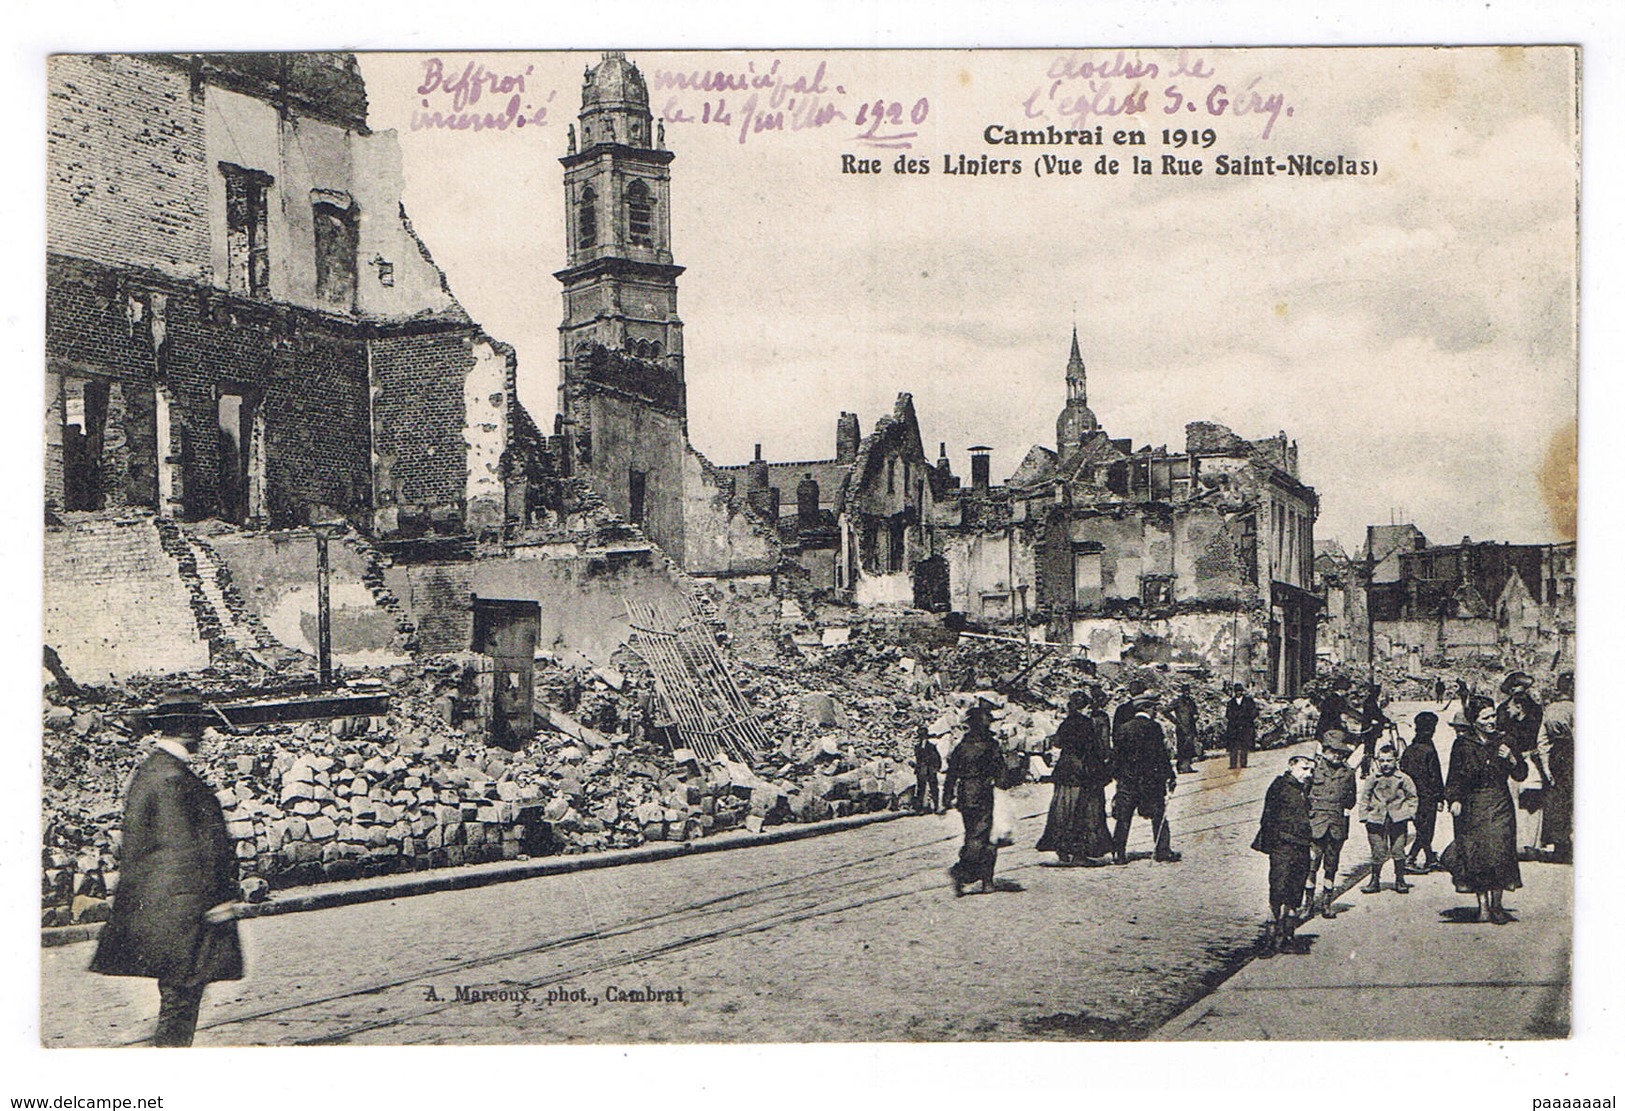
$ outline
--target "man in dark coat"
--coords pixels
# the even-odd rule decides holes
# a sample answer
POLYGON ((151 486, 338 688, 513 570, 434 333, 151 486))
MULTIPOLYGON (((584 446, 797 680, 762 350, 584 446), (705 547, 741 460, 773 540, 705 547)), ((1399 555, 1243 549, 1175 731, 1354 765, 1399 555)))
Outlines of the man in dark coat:
POLYGON ((1314 765, 1313 759, 1304 753, 1289 758, 1287 769, 1270 786, 1266 794, 1259 830, 1252 847, 1269 855, 1269 895, 1271 918, 1260 953, 1261 957, 1272 957, 1281 944, 1290 940, 1297 924, 1296 912, 1304 892, 1310 864, 1310 814, 1307 787, 1314 765))
POLYGON ((1434 736, 1438 718, 1435 713, 1424 711, 1416 714, 1414 737, 1399 758, 1399 769, 1412 780, 1417 792, 1417 807, 1414 819, 1414 832, 1404 869, 1413 873, 1432 871, 1438 865, 1433 843, 1438 812, 1444 809, 1444 783, 1440 759, 1434 743, 1434 736))
POLYGON ((1259 712, 1256 702, 1247 692, 1243 683, 1232 683, 1232 695, 1225 705, 1225 743, 1229 753, 1229 768, 1235 769, 1248 767, 1248 758, 1256 739, 1256 724, 1259 712))
POLYGON ((958 861, 949 870, 955 896, 961 896, 967 884, 980 884, 981 893, 992 893, 998 848, 991 841, 995 784, 1006 773, 1004 759, 991 731, 991 704, 979 699, 968 712, 966 735, 950 755, 947 767, 946 805, 957 806, 963 819, 964 838, 958 861))
POLYGON ((914 751, 914 764, 916 775, 915 810, 925 813, 932 813, 940 807, 940 797, 938 775, 942 765, 941 751, 932 740, 926 728, 921 725, 914 751))
POLYGON ((158 731, 154 750, 133 775, 127 794, 120 859, 120 883, 90 971, 109 975, 151 977, 158 981, 160 1003, 154 1046, 190 1046, 205 986, 212 981, 242 979, 243 967, 233 909, 238 894, 237 865, 222 809, 212 790, 187 766, 204 733, 201 702, 176 695, 162 701, 148 722, 158 731))
POLYGON ((1115 756, 1118 786, 1113 802, 1113 858, 1116 864, 1126 864, 1128 835, 1136 812, 1152 822, 1155 838, 1155 860, 1168 862, 1178 861, 1182 856, 1171 849, 1171 832, 1166 817, 1166 794, 1175 789, 1177 778, 1166 745, 1162 727, 1152 718, 1158 704, 1156 691, 1147 690, 1133 695, 1129 702, 1136 712, 1118 731, 1115 756))
POLYGON ((1182 773, 1194 773, 1198 724, 1198 707, 1187 685, 1182 685, 1177 696, 1173 699, 1168 708, 1169 715, 1175 726, 1176 742, 1175 751, 1177 770, 1182 773))

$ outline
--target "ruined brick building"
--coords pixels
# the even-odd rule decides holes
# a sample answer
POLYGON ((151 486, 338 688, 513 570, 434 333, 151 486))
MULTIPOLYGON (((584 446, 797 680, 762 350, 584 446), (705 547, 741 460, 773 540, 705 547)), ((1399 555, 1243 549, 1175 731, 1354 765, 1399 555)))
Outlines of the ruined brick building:
MULTIPOLYGON (((468 651, 481 607, 524 612, 520 639, 544 645, 573 641, 605 660, 626 617, 615 590, 679 599, 679 574, 638 530, 565 468, 561 440, 541 435, 517 398, 515 353, 486 334, 460 306, 402 209, 402 158, 394 133, 369 130, 365 86, 351 54, 60 55, 50 62, 48 115, 45 642, 80 680, 204 667, 223 653, 315 650, 314 522, 344 520, 352 527, 332 557, 332 643, 338 661, 384 663, 411 649, 468 651)), ((632 348, 617 340, 593 353, 598 361, 632 348)))
POLYGON ((1336 659, 1359 668, 1384 659, 1402 662, 1416 675, 1431 665, 1466 659, 1493 659, 1549 669, 1574 663, 1576 543, 1516 544, 1463 538, 1458 544, 1433 545, 1415 524, 1368 525, 1364 545, 1352 556, 1326 552, 1317 562, 1318 588, 1325 597, 1327 634, 1334 643, 1348 646, 1336 659))
POLYGON ((353 56, 336 54, 59 55, 50 62, 48 118, 46 504, 59 511, 144 508, 168 517, 286 528, 335 515, 376 536, 499 535, 507 512, 512 442, 535 434, 514 392, 514 353, 481 332, 453 297, 401 207, 402 164, 394 136, 368 130, 366 93, 353 56))
POLYGON ((1049 640, 1087 645, 1092 658, 1186 664, 1290 696, 1314 671, 1317 598, 1312 592, 1313 527, 1319 498, 1298 476, 1297 447, 1283 434, 1252 442, 1208 421, 1188 424, 1184 451, 1134 446, 1130 439, 1110 437, 1088 405, 1086 372, 1075 329, 1065 375, 1068 389, 1053 450, 1036 444, 1002 488, 987 484, 987 452, 973 449, 973 481, 954 495, 958 518, 944 527, 943 549, 954 607, 989 619, 1043 624, 1049 640))

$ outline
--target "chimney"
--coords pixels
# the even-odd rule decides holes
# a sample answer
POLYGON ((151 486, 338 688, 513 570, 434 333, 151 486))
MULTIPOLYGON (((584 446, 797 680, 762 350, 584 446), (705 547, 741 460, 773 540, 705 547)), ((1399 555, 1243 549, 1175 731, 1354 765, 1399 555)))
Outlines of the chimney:
POLYGON ((984 446, 974 446, 969 449, 971 456, 972 491, 978 493, 987 493, 990 483, 990 456, 991 448, 984 446))
POLYGON ((762 444, 756 443, 753 460, 747 467, 747 490, 754 491, 768 488, 769 482, 769 469, 762 456, 762 444))
POLYGON ((819 523, 819 486, 809 472, 802 477, 796 488, 798 527, 803 530, 816 528, 819 523))
POLYGON ((838 418, 836 442, 836 461, 841 464, 848 465, 855 462, 861 437, 857 414, 843 411, 838 418))

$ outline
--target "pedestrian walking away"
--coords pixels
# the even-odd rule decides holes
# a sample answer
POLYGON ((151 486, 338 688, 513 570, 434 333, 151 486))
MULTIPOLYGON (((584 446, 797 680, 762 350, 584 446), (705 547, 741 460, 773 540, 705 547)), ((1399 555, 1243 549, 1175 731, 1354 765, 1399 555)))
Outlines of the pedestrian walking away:
POLYGON ((156 734, 153 750, 134 773, 126 793, 119 881, 109 922, 102 933, 89 970, 98 974, 156 978, 160 996, 154 1046, 191 1046, 205 987, 210 982, 242 979, 243 964, 233 909, 238 896, 237 864, 222 808, 214 793, 188 766, 204 733, 203 705, 191 695, 181 694, 165 697, 148 720, 156 734))
POLYGON ((1116 750, 1116 777, 1118 785, 1113 801, 1113 860, 1119 865, 1127 862, 1127 841, 1135 813, 1151 821, 1154 832, 1154 859, 1161 862, 1177 862, 1182 856, 1171 848, 1171 831, 1166 816, 1166 795, 1176 788, 1177 778, 1166 746, 1163 729, 1153 718, 1159 698, 1154 690, 1142 687, 1129 698, 1135 714, 1119 729, 1116 750))
POLYGON ((1366 830, 1371 850, 1370 874, 1362 892, 1372 895, 1381 891, 1381 874, 1386 861, 1393 860, 1395 875, 1394 891, 1406 894, 1412 889, 1405 879, 1404 860, 1408 842, 1408 827, 1417 810, 1417 793, 1413 780, 1398 768, 1398 754, 1393 747, 1384 745, 1377 750, 1373 772, 1360 786, 1359 817, 1366 830))
POLYGON ((958 807, 964 823, 963 842, 957 863, 949 870, 955 897, 964 894, 967 885, 978 885, 981 893, 992 893, 998 848, 991 841, 995 786, 1005 773, 1005 764, 1000 750, 991 733, 992 704, 979 698, 968 711, 965 737, 949 756, 945 804, 958 807))
POLYGON ((1311 839, 1308 788, 1315 760, 1304 753, 1289 758, 1286 770, 1272 782, 1266 794, 1258 831, 1251 848, 1269 855, 1269 900, 1271 917, 1259 955, 1269 958, 1292 939, 1298 922, 1297 912, 1303 897, 1310 864, 1311 839))
POLYGON ((1355 772, 1348 762, 1353 750, 1343 729, 1332 729, 1322 737, 1320 752, 1313 758, 1308 790, 1310 817, 1310 851, 1304 898, 1307 915, 1320 914, 1329 919, 1336 917, 1334 893, 1339 873, 1341 853, 1349 831, 1349 815, 1357 801, 1355 772), (1320 899, 1317 903, 1314 889, 1317 875, 1323 875, 1320 899))
POLYGON ((1339 677, 1334 679, 1329 687, 1316 703, 1318 714, 1316 725, 1316 741, 1320 740, 1328 730, 1342 727, 1342 718, 1347 709, 1347 703, 1344 695, 1347 685, 1347 680, 1339 677))
POLYGON ((1177 695, 1168 707, 1168 713, 1175 726, 1175 754, 1177 771, 1181 773, 1195 773, 1194 762, 1197 755, 1197 740, 1199 725, 1198 707, 1188 684, 1182 684, 1177 695))
POLYGON ((1069 696, 1068 713, 1057 729, 1053 742, 1059 751, 1052 770, 1053 792, 1046 826, 1036 846, 1039 851, 1056 851, 1062 864, 1075 864, 1110 854, 1113 842, 1107 829, 1104 790, 1113 777, 1108 749, 1102 744, 1089 714, 1090 695, 1081 689, 1069 696))
POLYGON ((942 766, 941 752, 931 737, 926 726, 921 725, 918 730, 913 756, 916 779, 914 802, 915 809, 923 813, 937 812, 941 805, 938 773, 942 766))
POLYGON ((1406 857, 1406 870, 1413 873, 1430 872, 1438 866, 1433 844, 1438 813, 1445 807, 1443 774, 1434 738, 1438 715, 1429 711, 1422 711, 1415 716, 1413 739, 1399 758, 1399 769, 1410 777, 1416 789, 1417 802, 1411 846, 1406 857))
POLYGON ((1512 920, 1502 904, 1503 892, 1521 887, 1513 803, 1508 781, 1523 781, 1528 773, 1527 761, 1494 731, 1494 705, 1484 696, 1474 696, 1451 723, 1457 734, 1451 750, 1445 793, 1454 820, 1455 838, 1441 856, 1441 862, 1451 873, 1457 892, 1476 894, 1478 901, 1478 920, 1504 924, 1512 920))
POLYGON ((1225 744, 1229 754, 1229 768, 1234 769, 1245 768, 1248 764, 1248 758, 1256 739, 1256 724, 1259 712, 1256 702, 1247 692, 1245 685, 1239 682, 1232 684, 1231 698, 1225 703, 1225 744))
POLYGON ((1371 774, 1376 751, 1385 733, 1393 724, 1382 709, 1381 686, 1375 683, 1367 683, 1362 689, 1355 713, 1358 723, 1362 756, 1358 774, 1363 778, 1371 774))

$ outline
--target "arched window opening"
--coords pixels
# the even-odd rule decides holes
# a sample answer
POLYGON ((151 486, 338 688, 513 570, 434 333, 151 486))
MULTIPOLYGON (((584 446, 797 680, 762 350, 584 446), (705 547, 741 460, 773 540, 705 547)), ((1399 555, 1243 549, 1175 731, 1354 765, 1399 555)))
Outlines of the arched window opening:
POLYGON ((593 246, 596 242, 597 229, 596 210, 596 196, 591 186, 586 186, 580 196, 578 232, 581 246, 593 246))
POLYGON ((642 181, 634 181, 628 190, 627 196, 629 237, 632 245, 653 246, 653 204, 649 191, 642 181))

